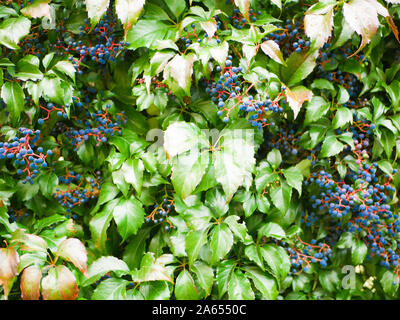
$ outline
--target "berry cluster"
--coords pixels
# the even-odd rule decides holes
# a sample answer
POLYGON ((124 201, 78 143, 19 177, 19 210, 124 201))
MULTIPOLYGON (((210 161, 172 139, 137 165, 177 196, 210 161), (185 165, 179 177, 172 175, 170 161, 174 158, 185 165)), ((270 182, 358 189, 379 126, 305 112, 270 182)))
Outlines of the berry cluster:
POLYGON ((19 44, 24 55, 30 55, 28 54, 34 55, 40 58, 45 55, 46 51, 46 50, 42 44, 44 42, 43 40, 47 37, 46 30, 42 30, 34 32, 33 32, 24 38, 19 44))
MULTIPOLYGON (((355 75, 350 73, 341 71, 338 67, 343 61, 343 59, 348 59, 349 54, 352 52, 352 47, 347 47, 346 49, 340 48, 336 50, 329 50, 331 44, 326 43, 323 47, 317 60, 317 69, 318 77, 338 84, 345 88, 348 92, 350 97, 350 101, 346 104, 349 106, 354 107, 358 104, 356 100, 362 89, 362 84, 355 75)), ((365 61, 365 57, 363 55, 353 58, 361 62, 365 61)))
POLYGON ((26 178, 21 182, 25 183, 28 181, 33 184, 32 180, 38 173, 39 168, 46 168, 47 164, 46 160, 47 156, 52 154, 52 150, 47 150, 46 154, 43 153, 44 151, 42 147, 37 147, 36 144, 40 138, 40 130, 33 130, 22 127, 17 130, 20 137, 16 136, 12 142, 0 142, 0 159, 13 159, 14 166, 23 166, 17 169, 17 174, 21 175, 23 174, 27 174, 26 178))
POLYGON ((58 106, 53 103, 48 102, 46 106, 44 106, 41 104, 39 104, 40 109, 43 110, 47 114, 43 117, 38 119, 38 124, 41 125, 47 120, 49 119, 52 112, 57 112, 57 114, 59 117, 63 117, 64 119, 68 118, 68 114, 66 108, 70 107, 68 106, 70 105, 62 106, 58 106))
POLYGON ((162 203, 154 205, 154 207, 152 211, 149 215, 145 217, 145 221, 146 223, 150 223, 151 222, 155 224, 162 223, 168 223, 164 226, 164 230, 168 232, 172 229, 176 229, 176 225, 175 227, 168 218, 168 216, 172 211, 174 207, 174 200, 172 199, 164 198, 162 202, 162 203))
POLYGON ((270 33, 265 37, 263 39, 264 41, 271 40, 275 41, 280 47, 285 58, 294 52, 300 53, 310 47, 310 41, 306 39, 304 32, 302 24, 298 21, 294 22, 290 20, 287 20, 285 25, 281 26, 277 25, 276 26, 279 30, 270 33))
POLYGON ((206 93, 212 96, 211 100, 216 102, 219 109, 217 113, 220 117, 225 112, 224 122, 228 122, 230 113, 237 107, 246 114, 249 115, 249 121, 251 125, 260 129, 271 124, 267 119, 271 114, 283 112, 283 108, 278 103, 286 103, 285 87, 281 87, 281 91, 273 101, 268 95, 263 100, 255 99, 252 95, 248 94, 254 85, 250 85, 247 89, 242 88, 242 83, 240 78, 240 74, 242 71, 242 67, 232 67, 232 56, 228 56, 223 70, 220 66, 217 66, 215 70, 220 73, 219 79, 216 81, 210 81, 206 80, 206 93))
POLYGON ((80 40, 76 41, 74 33, 68 33, 64 32, 59 40, 55 43, 55 48, 61 51, 62 54, 73 54, 68 59, 73 63, 79 74, 82 74, 82 70, 79 69, 82 62, 84 63, 90 60, 104 65, 108 61, 116 62, 116 55, 123 50, 123 48, 129 44, 123 41, 116 41, 116 31, 117 19, 113 17, 109 8, 106 15, 102 18, 97 26, 92 30, 90 26, 90 21, 87 19, 84 20, 84 26, 81 26, 79 34, 80 40), (85 42, 85 37, 88 38, 85 42))
POLYGON ((282 154, 283 158, 287 158, 291 156, 291 155, 295 156, 299 154, 300 151, 301 155, 304 151, 301 147, 298 147, 298 141, 300 137, 298 133, 297 134, 293 124, 289 123, 288 125, 279 126, 276 132, 268 132, 265 139, 267 148, 270 150, 274 148, 280 150, 281 154, 282 154))
MULTIPOLYGON (((151 80, 151 88, 156 90, 162 88, 168 90, 168 95, 172 95, 172 91, 169 89, 168 85, 164 83, 158 79, 156 78, 158 77, 152 77, 151 80)), ((145 82, 145 78, 138 78, 137 81, 140 85, 144 84, 145 82)))
POLYGON ((311 263, 318 263, 322 267, 326 267, 328 259, 332 256, 332 250, 328 244, 321 242, 317 242, 317 239, 312 239, 310 243, 305 242, 297 235, 293 244, 289 244, 285 242, 280 242, 280 245, 283 246, 288 253, 291 264, 291 270, 288 275, 294 275, 299 273, 302 271, 307 272, 311 267, 311 263))
MULTIPOLYGON (((247 25, 247 21, 246 19, 239 10, 240 9, 234 9, 233 11, 233 15, 228 17, 233 27, 237 28, 238 29, 242 29, 247 25)), ((257 15, 261 15, 261 11, 259 11, 255 12, 254 10, 250 8, 249 11, 249 18, 252 22, 256 22, 257 20, 257 15)))
POLYGON ((23 217, 28 217, 29 215, 26 208, 21 209, 17 209, 11 208, 9 210, 9 221, 12 223, 18 221, 16 220, 21 221, 23 217))
MULTIPOLYGON (((196 24, 192 23, 190 27, 186 27, 182 30, 186 33, 180 38, 185 44, 186 49, 188 47, 195 42, 200 43, 202 43, 209 39, 209 36, 207 32, 204 32, 201 34, 196 31, 196 24)), ((219 30, 221 25, 221 21, 216 21, 217 25, 216 26, 217 30, 219 30)), ((216 38, 217 43, 221 42, 217 35, 215 34, 211 37, 216 38)), ((216 20, 216 17, 213 18, 216 20)))
MULTIPOLYGON (((126 121, 125 119, 124 112, 119 113, 116 115, 117 121, 113 122, 110 118, 108 111, 112 106, 108 104, 105 111, 98 111, 94 113, 87 112, 88 120, 84 121, 85 129, 80 129, 70 128, 65 134, 71 140, 74 147, 74 151, 77 151, 78 147, 83 143, 88 140, 91 136, 95 138, 97 142, 96 146, 100 146, 100 143, 105 143, 109 139, 106 137, 112 136, 116 133, 121 135, 122 133, 120 126, 122 121, 126 121), (90 118, 94 119, 96 126, 92 125, 94 124, 89 120, 90 118)), ((82 120, 78 120, 77 123, 82 124, 82 120)))
MULTIPOLYGON (((327 213, 333 225, 330 229, 332 241, 337 239, 343 232, 353 232, 364 241, 370 250, 370 257, 377 256, 384 260, 380 263, 387 268, 393 267, 397 276, 399 276, 399 258, 397 248, 393 248, 393 244, 397 242, 397 235, 400 230, 400 223, 399 216, 392 211, 390 205, 395 189, 391 184, 392 178, 387 174, 382 177, 379 173, 377 162, 367 163, 364 158, 359 158, 360 166, 357 172, 350 170, 346 176, 345 180, 335 179, 331 174, 324 171, 314 172, 305 184, 316 184, 320 189, 320 196, 311 196, 312 208, 317 209, 323 216, 327 213)), ((359 147, 355 152, 361 153, 359 147)), ((391 174, 396 174, 396 169, 391 174)))
MULTIPOLYGON (((95 179, 90 179, 90 186, 85 187, 81 187, 82 184, 86 182, 80 174, 74 172, 67 169, 65 176, 58 177, 60 182, 68 185, 67 190, 62 190, 58 187, 53 195, 58 201, 61 206, 65 207, 67 212, 71 212, 74 207, 79 206, 98 196, 99 192, 101 188, 101 171, 96 172, 97 176, 95 179), (71 186, 69 185, 74 182, 78 184, 71 186)), ((78 217, 76 215, 72 215, 73 220, 78 217)))

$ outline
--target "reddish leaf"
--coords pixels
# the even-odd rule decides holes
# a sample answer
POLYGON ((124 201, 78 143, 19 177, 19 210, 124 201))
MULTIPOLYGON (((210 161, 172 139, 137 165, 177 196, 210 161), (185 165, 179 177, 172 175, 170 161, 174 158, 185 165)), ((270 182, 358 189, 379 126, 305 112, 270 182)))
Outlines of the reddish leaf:
POLYGON ((291 89, 287 88, 286 90, 287 100, 294 114, 294 118, 296 118, 302 106, 305 101, 310 101, 313 95, 312 91, 302 86, 298 86, 296 87, 291 89))
POLYGON ((43 278, 41 283, 42 287, 42 295, 44 300, 74 300, 77 298, 79 291, 74 274, 66 267, 62 265, 60 265, 50 269, 46 277, 43 278))
POLYGON ((64 258, 72 263, 87 277, 88 273, 87 268, 87 252, 85 247, 79 239, 75 238, 71 238, 63 241, 60 245, 57 251, 57 255, 64 258))
POLYGON ((21 289, 21 295, 23 300, 39 300, 40 296, 40 281, 42 277, 42 273, 40 269, 36 265, 32 265, 24 270, 21 279, 20 287, 21 289))
POLYGON ((16 278, 17 274, 17 268, 19 261, 19 256, 17 252, 14 248, 0 248, 0 285, 3 285, 5 299, 7 299, 12 286, 16 278))
POLYGON ((48 246, 45 240, 37 235, 25 233, 23 229, 17 229, 13 234, 12 238, 12 242, 21 244, 21 250, 32 252, 39 251, 46 252, 48 246))

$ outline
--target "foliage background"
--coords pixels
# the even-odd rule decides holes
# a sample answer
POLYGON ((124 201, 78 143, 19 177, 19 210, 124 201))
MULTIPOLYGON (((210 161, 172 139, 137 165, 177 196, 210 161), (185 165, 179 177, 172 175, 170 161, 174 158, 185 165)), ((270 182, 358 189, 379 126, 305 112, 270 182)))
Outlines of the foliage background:
POLYGON ((237 0, 233 1, 133 0, 51 0, 15 1, 0 1, 1 87, 0 128, 0 227, 3 248, 0 252, 0 281, 2 298, 15 299, 398 299, 398 277, 398 157, 400 153, 400 90, 398 25, 400 9, 396 1, 358 0, 345 1, 237 0), (354 266, 350 279, 344 266, 354 266), (28 158, 30 148, 39 162, 28 158))

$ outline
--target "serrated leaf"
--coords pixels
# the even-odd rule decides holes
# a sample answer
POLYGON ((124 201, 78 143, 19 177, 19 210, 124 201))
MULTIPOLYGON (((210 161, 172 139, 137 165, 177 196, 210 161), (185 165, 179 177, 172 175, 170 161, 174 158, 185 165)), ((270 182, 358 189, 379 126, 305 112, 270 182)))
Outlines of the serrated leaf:
POLYGON ((253 290, 252 290, 250 281, 247 278, 244 273, 237 269, 232 273, 232 274, 229 281, 228 288, 229 299, 234 300, 253 300, 255 297, 253 290))
POLYGON ((133 196, 128 199, 121 198, 114 208, 113 212, 113 216, 118 228, 119 233, 122 237, 122 241, 125 241, 130 235, 134 235, 140 227, 144 222, 145 213, 141 203, 136 199, 133 196))
POLYGON ((213 233, 211 237, 210 246, 212 251, 211 260, 211 264, 214 265, 227 254, 228 254, 232 247, 233 243, 233 237, 232 233, 229 228, 225 223, 223 223, 218 225, 214 228, 213 233))
POLYGON ((333 19, 334 15, 333 13, 335 4, 326 5, 323 9, 315 10, 315 8, 319 3, 309 8, 306 13, 304 19, 304 26, 306 35, 310 38, 311 41, 315 41, 315 46, 319 47, 323 46, 331 36, 333 26, 334 22, 333 19))
POLYGON ((44 300, 74 300, 78 297, 79 289, 74 275, 66 266, 60 265, 50 269, 45 277, 41 280, 41 290, 42 296, 44 300))
POLYGON ((95 282, 107 273, 114 272, 118 275, 123 275, 129 273, 129 268, 125 262, 115 257, 111 256, 105 256, 107 257, 102 257, 98 259, 91 264, 88 269, 88 278, 84 280, 81 284, 83 286, 87 286, 95 282))
POLYGON ((56 254, 61 257, 73 263, 86 277, 88 276, 87 265, 87 255, 86 248, 80 240, 76 238, 70 238, 63 241, 60 245, 58 249, 56 254))
POLYGON ((262 42, 260 46, 262 51, 269 57, 275 61, 285 66, 286 66, 286 62, 285 62, 281 51, 279 46, 275 41, 271 40, 267 40, 267 41, 262 42))
POLYGON ((24 37, 29 34, 30 29, 31 25, 31 20, 21 16, 17 18, 9 18, 4 20, 0 25, 0 44, 1 44, 9 48, 14 50, 19 48, 18 44, 20 40, 24 37))
POLYGON ((305 101, 309 101, 311 100, 313 96, 313 92, 310 90, 302 86, 297 86, 297 87, 290 89, 286 89, 287 100, 294 114, 294 118, 296 118, 302 106, 305 101))
POLYGON ((40 284, 42 276, 42 272, 40 268, 36 265, 32 265, 24 269, 21 278, 20 286, 21 292, 21 296, 23 300, 39 300, 40 296, 40 284))
POLYGON ((97 24, 105 13, 106 12, 109 5, 109 0, 85 0, 86 8, 89 17, 93 26, 97 24))
POLYGON ((325 139, 323 143, 319 157, 323 158, 324 157, 330 157, 335 155, 339 153, 344 149, 344 145, 339 141, 337 139, 335 136, 330 136, 325 139))

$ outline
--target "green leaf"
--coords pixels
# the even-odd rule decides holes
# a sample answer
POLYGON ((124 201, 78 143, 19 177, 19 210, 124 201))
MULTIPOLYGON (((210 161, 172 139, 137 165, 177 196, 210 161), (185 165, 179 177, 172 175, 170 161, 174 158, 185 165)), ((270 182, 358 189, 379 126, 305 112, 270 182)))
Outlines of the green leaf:
POLYGON ((379 160, 377 163, 379 168, 384 172, 390 176, 392 176, 393 170, 393 168, 391 164, 388 160, 379 160))
POLYGON ((126 293, 126 288, 129 283, 129 281, 122 279, 111 278, 103 281, 96 287, 91 298, 93 300, 127 300, 126 293))
POLYGON ((341 128, 345 126, 348 123, 352 124, 353 120, 353 115, 350 109, 349 109, 345 107, 340 107, 342 108, 338 108, 332 123, 333 127, 333 129, 341 128))
POLYGON ((130 43, 129 48, 132 49, 136 49, 140 47, 146 47, 151 49, 155 49, 157 45, 157 40, 175 40, 178 30, 174 25, 167 24, 160 20, 148 20, 142 19, 136 24, 134 28, 130 29, 127 34, 127 41, 130 43))
POLYGON ((165 0, 165 2, 169 8, 176 18, 178 18, 183 12, 186 8, 186 4, 184 0, 165 0))
POLYGON ((273 204, 280 210, 282 214, 285 214, 290 204, 292 193, 292 188, 286 183, 282 181, 280 186, 279 187, 273 186, 270 190, 270 194, 273 204))
POLYGON ((126 182, 133 185, 133 186, 139 195, 141 194, 142 190, 143 178, 144 166, 142 160, 138 159, 127 159, 122 165, 121 170, 124 171, 124 177, 126 182))
POLYGON ((125 26, 135 24, 140 15, 143 9, 144 3, 145 5, 145 0, 117 0, 115 4, 115 9, 118 17, 125 26))
POLYGON ((393 296, 395 295, 399 288, 399 279, 398 279, 396 274, 391 270, 386 270, 383 274, 380 279, 380 283, 385 293, 389 294, 393 296))
POLYGON ((189 150, 196 150, 200 148, 205 148, 209 147, 209 143, 205 135, 196 125, 192 123, 182 122, 174 122, 169 126, 165 132, 164 139, 164 147, 168 155, 172 157, 185 152, 189 150))
POLYGON ((47 174, 42 174, 38 179, 39 186, 41 191, 46 197, 50 197, 52 195, 54 187, 58 185, 59 181, 57 175, 54 173, 45 173, 47 174))
POLYGON ((235 215, 230 215, 232 216, 228 216, 224 221, 224 223, 228 225, 230 229, 236 237, 238 237, 241 241, 245 241, 247 233, 247 229, 245 223, 239 223, 238 220, 240 219, 239 217, 235 215))
POLYGON ((113 212, 113 216, 118 228, 119 233, 124 241, 131 235, 135 235, 142 224, 143 224, 144 220, 145 213, 141 203, 136 199, 132 196, 128 199, 121 198, 117 204, 114 208, 113 212))
POLYGON ((366 245, 363 240, 359 239, 358 239, 354 241, 352 248, 352 260, 353 264, 357 265, 362 264, 368 252, 368 249, 366 245))
POLYGON ((265 262, 266 262, 272 273, 279 281, 283 281, 287 275, 290 270, 290 260, 284 248, 271 244, 267 244, 260 248, 260 250, 265 262))
POLYGON ((282 157, 280 152, 278 149, 274 149, 270 151, 267 156, 267 160, 274 169, 278 168, 280 165, 282 161, 282 157))
POLYGON ((302 190, 302 186, 303 176, 301 172, 298 168, 294 167, 290 167, 290 168, 282 170, 286 179, 286 181, 288 185, 294 188, 298 191, 298 192, 301 197, 302 190))
POLYGON ((206 196, 205 203, 213 212, 216 217, 218 217, 222 216, 228 211, 229 207, 229 206, 222 192, 217 188, 214 188, 207 191, 206 196))
POLYGON ((200 299, 200 293, 194 281, 194 280, 188 270, 184 269, 183 269, 177 277, 176 280, 174 292, 175 292, 175 296, 177 300, 196 300, 200 299))
POLYGON ((348 92, 344 87, 338 85, 339 89, 337 97, 337 103, 339 104, 343 104, 347 102, 349 100, 350 96, 348 92))
POLYGON ((319 273, 319 280, 321 284, 325 291, 332 292, 336 291, 340 282, 337 272, 334 270, 327 270, 329 271, 320 270, 319 273))
POLYGON ((265 271, 265 269, 264 265, 263 258, 260 251, 260 247, 257 246, 257 247, 254 244, 246 246, 245 250, 245 254, 249 260, 255 262, 261 269, 261 270, 265 271))
POLYGON ((214 265, 225 256, 229 253, 232 247, 233 243, 233 236, 227 224, 223 223, 218 225, 213 229, 213 233, 211 237, 210 246, 212 251, 211 258, 211 264, 214 265))
POLYGON ((10 49, 14 49, 14 50, 19 48, 18 44, 20 40, 24 37, 29 34, 31 25, 31 20, 21 16, 17 18, 8 18, 3 21, 0 25, 0 43, 10 49))
POLYGON ((323 97, 318 96, 314 96, 311 100, 307 105, 306 109, 306 113, 305 124, 310 124, 308 123, 314 122, 318 120, 328 112, 330 105, 330 103, 326 101, 323 97))
POLYGON ((75 74, 76 70, 74 66, 71 62, 67 61, 58 61, 53 68, 58 71, 64 74, 65 74, 75 81, 75 74))
POLYGON ((30 79, 32 80, 36 80, 44 78, 42 73, 39 69, 39 65, 40 61, 39 60, 36 56, 31 55, 27 55, 21 59, 17 62, 17 72, 16 76, 17 78, 25 81, 30 79))
POLYGON ((306 78, 314 69, 316 65, 316 59, 318 55, 319 51, 315 51, 311 52, 304 52, 300 53, 294 52, 289 58, 286 62, 288 66, 281 67, 281 77, 284 83, 285 83, 290 87, 306 78))
POLYGON ((257 191, 257 192, 261 193, 267 185, 278 180, 279 179, 279 175, 273 172, 273 170, 268 163, 262 161, 256 171, 255 183, 257 191))
POLYGON ((227 131, 222 135, 223 139, 221 146, 221 150, 214 152, 215 161, 214 162, 215 174, 217 181, 221 184, 228 199, 235 193, 239 186, 243 185, 245 183, 245 179, 253 170, 255 162, 254 154, 255 152, 254 146, 253 131, 247 130, 239 130, 231 130, 227 131))
POLYGON ((185 249, 188 256, 188 260, 189 266, 192 266, 198 257, 200 253, 201 248, 207 243, 207 229, 199 229, 201 230, 191 231, 187 234, 185 241, 185 249))
POLYGON ((228 288, 229 278, 230 278, 235 266, 235 262, 231 260, 223 260, 217 267, 216 276, 218 292, 218 298, 221 299, 225 294, 228 290, 228 288))
POLYGON ((132 271, 132 281, 140 283, 148 281, 168 281, 174 283, 170 276, 165 266, 166 261, 164 261, 164 258, 167 258, 168 255, 163 255, 155 259, 153 252, 147 252, 143 257, 140 265, 140 269, 132 271))
POLYGON ((282 239, 286 237, 285 231, 282 228, 279 224, 273 222, 269 222, 259 228, 258 233, 259 238, 263 237, 263 236, 267 237, 271 237, 279 239, 282 239))
POLYGON ((281 51, 278 44, 274 41, 272 40, 268 40, 263 42, 260 46, 263 52, 272 59, 277 62, 285 66, 286 66, 286 62, 285 62, 281 51))
POLYGON ((256 289, 260 291, 264 299, 271 300, 275 300, 279 294, 277 286, 276 281, 273 277, 254 266, 246 266, 245 269, 247 277, 252 280, 256 289))
POLYGON ((196 188, 202 179, 203 175, 204 175, 209 164, 209 154, 207 151, 199 154, 196 152, 190 151, 186 153, 178 155, 173 161, 172 172, 172 181, 175 190, 182 199, 184 199, 190 195, 196 188))
POLYGON ((113 210, 116 205, 119 201, 119 199, 114 199, 108 203, 102 211, 98 213, 91 219, 89 223, 89 227, 91 232, 92 239, 96 248, 102 252, 106 252, 107 230, 113 217, 113 210))
POLYGON ((232 300, 254 300, 255 296, 253 290, 252 290, 250 281, 247 278, 244 273, 237 269, 232 273, 232 274, 229 281, 228 288, 229 299, 232 300))
POLYGON ((123 259, 126 262, 130 269, 134 269, 139 267, 142 258, 145 252, 146 248, 146 243, 150 235, 151 228, 141 228, 135 236, 132 237, 130 242, 127 245, 124 250, 123 259))
POLYGON ((15 122, 19 121, 20 115, 24 109, 24 100, 25 96, 23 90, 18 82, 5 82, 2 87, 1 92, 1 97, 7 105, 7 109, 10 113, 13 120, 15 122))
POLYGON ((129 273, 129 269, 125 262, 115 257, 111 256, 105 256, 107 257, 102 257, 96 260, 89 266, 88 271, 88 278, 84 280, 81 284, 83 286, 87 286, 95 282, 101 278, 101 277, 110 272, 114 272, 118 276, 124 275, 129 273))
POLYGON ((64 105, 70 103, 70 100, 72 100, 72 87, 64 82, 63 82, 58 78, 51 78, 45 77, 40 83, 41 88, 43 93, 43 96, 49 101, 56 103, 60 105, 64 105))
POLYGON ((323 158, 326 157, 330 157, 335 155, 339 153, 344 149, 344 145, 340 142, 339 142, 335 136, 330 136, 325 139, 323 143, 319 157, 323 158))
POLYGON ((203 262, 201 261, 196 261, 191 268, 191 270, 197 277, 199 281, 200 286, 205 290, 205 296, 207 297, 211 292, 212 286, 214 282, 214 273, 212 268, 203 262))

